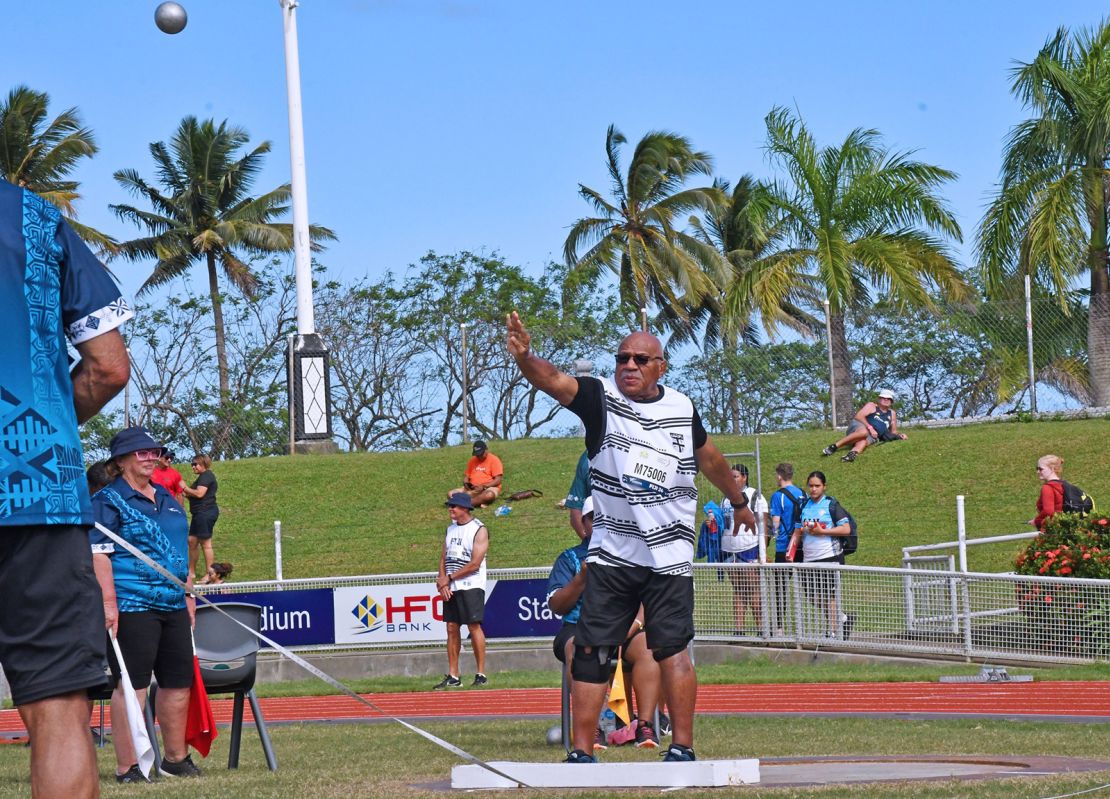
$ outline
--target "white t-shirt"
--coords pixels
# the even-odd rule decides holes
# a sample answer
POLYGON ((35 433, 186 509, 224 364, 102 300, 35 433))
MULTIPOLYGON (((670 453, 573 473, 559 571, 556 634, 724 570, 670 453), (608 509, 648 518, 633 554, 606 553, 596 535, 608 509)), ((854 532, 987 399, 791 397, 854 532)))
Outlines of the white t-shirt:
MULTIPOLYGON (((742 524, 737 535, 733 535, 733 512, 731 503, 726 497, 721 504, 727 528, 721 534, 721 550, 727 552, 743 552, 759 545, 759 534, 742 524)), ((769 511, 767 503, 763 496, 753 487, 747 486, 743 490, 752 511, 756 516, 757 526, 761 526, 766 515, 769 511)))

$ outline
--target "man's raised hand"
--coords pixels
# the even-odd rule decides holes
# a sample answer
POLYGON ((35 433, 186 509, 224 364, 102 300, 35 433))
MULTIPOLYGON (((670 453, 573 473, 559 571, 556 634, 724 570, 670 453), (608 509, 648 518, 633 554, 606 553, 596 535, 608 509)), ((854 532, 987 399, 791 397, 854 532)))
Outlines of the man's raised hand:
POLYGON ((507 317, 507 347, 510 354, 515 360, 519 360, 527 356, 530 350, 530 335, 525 328, 517 312, 513 310, 507 317))

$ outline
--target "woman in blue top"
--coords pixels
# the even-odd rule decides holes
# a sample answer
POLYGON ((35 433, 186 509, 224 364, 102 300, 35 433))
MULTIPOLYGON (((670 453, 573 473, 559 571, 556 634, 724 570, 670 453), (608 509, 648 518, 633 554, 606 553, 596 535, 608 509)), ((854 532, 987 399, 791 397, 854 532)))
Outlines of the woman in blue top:
MULTIPOLYGON (((132 684, 142 704, 153 673, 159 681, 157 716, 162 728, 165 755, 160 772, 170 776, 197 776, 199 771, 190 759, 185 741, 186 717, 193 674, 193 653, 191 632, 196 600, 95 527, 90 530, 94 567, 103 596, 106 627, 117 638, 132 684)), ((135 547, 191 588, 193 579, 188 567, 188 520, 180 504, 163 487, 152 484, 150 477, 164 448, 142 427, 121 430, 110 442, 111 460, 120 475, 92 497, 95 520, 135 547)), ((128 730, 126 708, 120 687, 112 698, 111 713, 119 782, 148 782, 138 766, 128 730)), ((109 647, 111 665, 118 681, 119 668, 109 647)))
MULTIPOLYGON (((835 499, 826 495, 826 477, 821 471, 812 471, 807 478, 808 499, 802 508, 801 519, 802 544, 805 563, 837 563, 843 565, 843 556, 839 538, 848 536, 851 531, 847 514, 835 499)), ((835 589, 837 573, 831 570, 806 570, 802 574, 803 587, 808 599, 816 605, 826 607, 829 635, 835 637, 839 620, 835 589)))

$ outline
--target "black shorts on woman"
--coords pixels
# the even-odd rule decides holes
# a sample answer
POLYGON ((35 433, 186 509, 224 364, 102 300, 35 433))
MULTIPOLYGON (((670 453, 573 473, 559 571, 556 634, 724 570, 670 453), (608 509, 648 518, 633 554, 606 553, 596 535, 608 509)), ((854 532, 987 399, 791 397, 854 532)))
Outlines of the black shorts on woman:
POLYGON ((693 617, 693 579, 689 576, 661 575, 644 566, 608 566, 597 563, 589 563, 582 607, 575 637, 576 646, 600 647, 604 646, 617 647, 623 644, 641 603, 645 606, 646 645, 653 653, 682 651, 694 636, 693 617))

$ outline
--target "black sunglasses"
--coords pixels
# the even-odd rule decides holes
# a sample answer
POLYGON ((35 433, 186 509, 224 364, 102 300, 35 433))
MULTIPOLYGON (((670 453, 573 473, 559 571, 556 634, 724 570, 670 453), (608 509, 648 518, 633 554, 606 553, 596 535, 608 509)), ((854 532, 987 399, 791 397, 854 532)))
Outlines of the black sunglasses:
POLYGON ((629 362, 629 360, 634 360, 637 365, 641 366, 645 366, 653 360, 666 360, 662 357, 658 356, 651 356, 644 354, 618 353, 615 357, 617 364, 624 364, 629 362))

